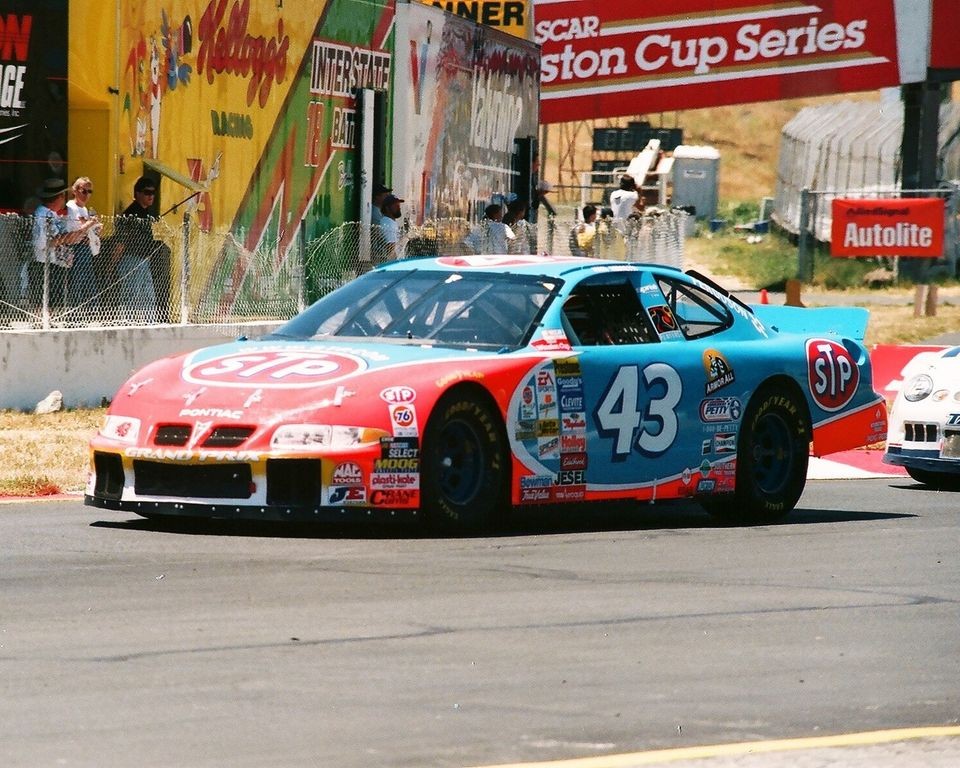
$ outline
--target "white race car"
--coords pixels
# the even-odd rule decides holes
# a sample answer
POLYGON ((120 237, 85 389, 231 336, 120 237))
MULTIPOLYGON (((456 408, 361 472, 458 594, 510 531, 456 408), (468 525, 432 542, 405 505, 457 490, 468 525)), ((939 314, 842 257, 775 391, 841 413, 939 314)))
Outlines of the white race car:
POLYGON ((887 446, 883 461, 888 464, 902 466, 915 481, 937 488, 960 490, 960 347, 951 347, 938 351, 927 351, 917 354, 903 369, 903 385, 896 397, 888 421, 887 446))

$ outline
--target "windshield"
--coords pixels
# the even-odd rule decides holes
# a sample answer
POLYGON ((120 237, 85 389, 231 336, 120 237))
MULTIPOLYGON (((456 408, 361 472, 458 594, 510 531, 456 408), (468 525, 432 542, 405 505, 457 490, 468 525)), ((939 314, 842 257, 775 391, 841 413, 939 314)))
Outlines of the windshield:
POLYGON ((559 282, 542 277, 491 273, 459 273, 413 270, 408 272, 374 271, 363 275, 318 301, 266 338, 313 339, 335 337, 397 339, 457 346, 519 347, 528 341, 548 300, 556 290, 559 282))

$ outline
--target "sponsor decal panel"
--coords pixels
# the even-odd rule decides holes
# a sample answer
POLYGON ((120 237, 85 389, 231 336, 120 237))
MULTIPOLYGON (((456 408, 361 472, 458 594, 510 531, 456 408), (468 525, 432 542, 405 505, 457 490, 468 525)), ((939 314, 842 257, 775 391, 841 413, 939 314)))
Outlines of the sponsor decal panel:
POLYGON ((586 469, 588 461, 586 452, 580 453, 561 453, 560 460, 560 466, 561 470, 586 469))
POLYGON ((363 474, 359 465, 353 462, 344 462, 335 466, 332 474, 331 485, 363 485, 363 474))
POLYGON ((710 348, 703 351, 703 365, 707 380, 705 387, 705 394, 710 395, 734 382, 735 378, 733 369, 723 354, 717 350, 710 348))
POLYGON ((390 404, 389 408, 390 412, 390 419, 395 436, 417 437, 419 434, 416 411, 414 406, 406 403, 401 404, 390 404))
POLYGON ((814 400, 823 410, 830 412, 839 411, 851 401, 857 391, 860 374, 859 369, 846 347, 834 340, 807 340, 806 346, 808 385, 814 400))
POLYGON ((370 503, 376 506, 415 506, 419 501, 419 491, 415 489, 376 489, 371 491, 370 496, 370 503))
POLYGON ((742 415, 742 403, 737 397, 714 397, 702 400, 699 409, 701 421, 705 423, 718 423, 739 421, 742 415))
POLYGON ((735 453, 737 448, 737 433, 718 433, 713 436, 713 449, 716 454, 724 454, 735 453))
POLYGON ((362 486, 341 486, 331 486, 327 489, 326 496, 328 505, 362 505, 366 503, 367 497, 367 490, 362 486))

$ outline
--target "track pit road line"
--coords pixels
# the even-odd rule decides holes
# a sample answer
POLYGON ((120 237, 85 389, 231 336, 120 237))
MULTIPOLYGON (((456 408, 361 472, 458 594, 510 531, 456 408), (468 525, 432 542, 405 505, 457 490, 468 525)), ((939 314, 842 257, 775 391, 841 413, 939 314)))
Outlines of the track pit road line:
MULTIPOLYGON (((960 726, 931 726, 910 728, 882 730, 827 736, 744 742, 667 749, 582 758, 476 766, 471 768, 635 768, 639 766, 654 766, 689 760, 705 760, 722 757, 741 757, 782 752, 851 747, 865 747, 925 739, 950 738, 960 738, 960 726)), ((709 768, 709 763, 704 763, 702 768, 709 768)))

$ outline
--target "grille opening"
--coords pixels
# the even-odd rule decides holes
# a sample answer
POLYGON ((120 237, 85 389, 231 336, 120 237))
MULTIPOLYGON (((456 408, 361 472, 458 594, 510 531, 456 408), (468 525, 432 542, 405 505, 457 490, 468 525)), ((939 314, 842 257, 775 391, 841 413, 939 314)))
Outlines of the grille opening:
POLYGON ((267 487, 267 503, 273 505, 312 506, 320 503, 321 489, 321 461, 316 459, 268 459, 266 463, 267 487))
POLYGON ((141 495, 184 497, 249 499, 252 494, 252 478, 250 465, 237 463, 221 464, 183 465, 136 460, 133 462, 136 494, 141 495))
POLYGON ((204 447, 219 448, 223 448, 236 447, 242 444, 254 431, 254 427, 250 426, 227 426, 227 427, 216 427, 203 443, 204 447))
POLYGON ((938 424, 906 422, 904 425, 905 440, 911 442, 920 442, 935 443, 938 439, 938 424))
POLYGON ((94 466, 95 474, 94 497, 116 500, 121 499, 124 482, 124 474, 121 457, 117 454, 94 452, 94 466))
POLYGON ((189 425, 158 425, 153 441, 156 445, 179 446, 186 445, 192 432, 192 427, 189 425))

